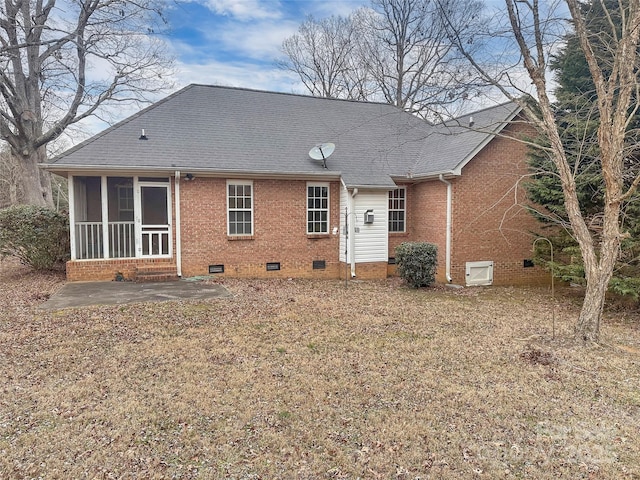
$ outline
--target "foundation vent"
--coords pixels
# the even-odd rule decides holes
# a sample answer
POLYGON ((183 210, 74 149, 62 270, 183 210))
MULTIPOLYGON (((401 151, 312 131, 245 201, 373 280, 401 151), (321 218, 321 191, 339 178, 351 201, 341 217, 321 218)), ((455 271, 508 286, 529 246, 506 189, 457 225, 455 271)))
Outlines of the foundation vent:
POLYGON ((209 265, 208 270, 210 275, 211 274, 215 274, 224 273, 224 264, 219 264, 215 265, 209 265))

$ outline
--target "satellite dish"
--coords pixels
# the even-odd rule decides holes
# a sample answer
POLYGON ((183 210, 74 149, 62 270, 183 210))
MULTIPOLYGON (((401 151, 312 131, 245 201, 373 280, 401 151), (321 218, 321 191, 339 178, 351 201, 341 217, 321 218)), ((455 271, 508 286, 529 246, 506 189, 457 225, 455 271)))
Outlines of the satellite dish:
POLYGON ((326 168, 326 159, 334 152, 335 148, 335 144, 331 143, 322 143, 313 147, 309 152, 309 157, 315 160, 322 160, 323 162, 324 168, 326 168))

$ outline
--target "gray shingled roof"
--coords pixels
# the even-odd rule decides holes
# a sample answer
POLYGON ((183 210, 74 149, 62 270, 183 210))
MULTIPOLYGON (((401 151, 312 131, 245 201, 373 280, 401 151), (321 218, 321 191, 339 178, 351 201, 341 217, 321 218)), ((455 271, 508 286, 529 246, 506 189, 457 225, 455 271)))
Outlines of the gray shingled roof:
POLYGON ((471 113, 459 118, 434 126, 428 138, 424 144, 413 171, 415 176, 430 176, 435 174, 452 172, 459 174, 462 167, 467 163, 510 121, 521 111, 520 107, 514 103, 509 102, 471 113))
MULTIPOLYGON (((443 135, 448 128, 442 125, 433 126, 392 106, 384 104, 326 99, 307 96, 203 85, 190 85, 56 157, 47 167, 54 171, 121 169, 183 171, 235 174, 293 175, 307 177, 328 175, 342 178, 347 187, 389 187, 394 185, 391 178, 453 171, 477 145, 488 138, 486 133, 443 135), (308 155, 310 148, 321 142, 334 142, 336 147, 324 170, 321 161, 312 161, 308 155), (138 139, 144 129, 147 140, 138 139)), ((508 112, 500 109, 490 109, 478 115, 477 124, 508 112)))

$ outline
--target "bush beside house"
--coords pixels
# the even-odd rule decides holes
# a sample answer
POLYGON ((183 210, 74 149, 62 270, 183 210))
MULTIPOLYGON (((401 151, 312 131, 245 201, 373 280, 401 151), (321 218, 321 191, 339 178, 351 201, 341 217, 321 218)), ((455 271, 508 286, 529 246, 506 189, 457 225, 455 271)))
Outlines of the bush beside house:
POLYGON ((398 275, 406 281, 411 287, 417 288, 434 284, 437 264, 437 245, 425 242, 406 242, 397 246, 395 250, 395 258, 398 275))
POLYGON ((23 264, 28 265, 37 270, 50 270, 64 267, 65 262, 70 258, 69 231, 69 223, 67 215, 49 208, 30 205, 19 205, 0 210, 0 258, 11 256, 18 258, 23 264))

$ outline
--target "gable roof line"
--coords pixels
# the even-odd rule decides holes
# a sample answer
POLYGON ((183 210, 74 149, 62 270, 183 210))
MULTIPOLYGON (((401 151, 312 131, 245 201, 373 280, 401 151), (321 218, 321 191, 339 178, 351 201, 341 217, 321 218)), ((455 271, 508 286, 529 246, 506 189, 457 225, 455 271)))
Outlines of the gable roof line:
POLYGON ((324 101, 344 102, 351 103, 377 105, 381 105, 387 107, 392 107, 400 111, 402 111, 410 115, 410 113, 405 111, 397 106, 389 103, 380 101, 362 100, 349 99, 341 98, 316 96, 308 94, 291 92, 283 92, 266 90, 243 87, 239 87, 211 84, 193 83, 188 85, 188 87, 198 87, 223 89, 275 95, 279 95, 324 101))
POLYGON ((461 120, 469 117, 478 115, 486 111, 502 107, 508 105, 512 104, 519 109, 521 108, 513 101, 507 100, 497 104, 490 106, 485 107, 478 110, 473 110, 459 115, 448 120, 444 120, 440 122, 432 124, 434 127, 445 126, 448 124, 452 124, 456 126, 462 125, 467 122, 464 122, 461 120))
MULTIPOLYGON (((450 173, 454 175, 461 175, 462 168, 463 168, 483 149, 497 136, 498 136, 503 129, 522 111, 521 107, 516 105, 514 110, 505 120, 501 121, 493 131, 487 133, 487 135, 484 140, 477 145, 473 150, 452 169, 450 173)), ((506 105, 512 102, 506 102, 500 105, 506 105)), ((478 112, 481 112, 488 109, 484 109, 478 112)), ((470 115, 477 113, 473 112, 470 115)))
POLYGON ((343 178, 346 185, 353 186, 386 188, 394 185, 394 178, 407 180, 432 177, 436 174, 455 175, 509 123, 520 110, 510 102, 465 114, 478 116, 475 130, 463 127, 465 115, 436 126, 387 103, 350 100, 193 83, 179 90, 71 148, 42 166, 51 171, 70 172, 78 169, 142 171, 147 168, 164 171, 198 171, 203 175, 215 175, 223 172, 238 175, 250 172, 256 175, 311 175, 315 178, 329 178, 320 168, 306 167, 299 163, 318 136, 343 136, 344 146, 334 156, 339 161, 330 175, 343 178), (276 163, 270 159, 264 146, 274 142, 287 147, 286 155, 279 155, 276 163), (158 136, 151 135, 149 142, 138 142, 141 129, 157 130, 158 136), (443 138, 429 140, 432 133, 443 138))

